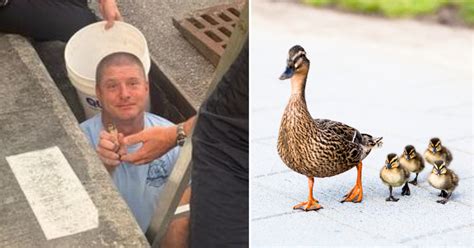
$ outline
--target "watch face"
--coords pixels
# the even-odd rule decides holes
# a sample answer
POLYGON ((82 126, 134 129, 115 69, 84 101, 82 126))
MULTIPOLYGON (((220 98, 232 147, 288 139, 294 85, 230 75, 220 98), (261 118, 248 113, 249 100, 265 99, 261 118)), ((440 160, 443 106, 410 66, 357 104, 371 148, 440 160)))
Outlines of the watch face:
POLYGON ((178 123, 177 130, 177 145, 182 146, 184 145, 186 137, 187 137, 184 131, 184 127, 182 123, 180 123, 179 125, 178 123))
POLYGON ((184 133, 178 133, 177 142, 177 143, 179 146, 183 146, 185 142, 186 136, 184 133))

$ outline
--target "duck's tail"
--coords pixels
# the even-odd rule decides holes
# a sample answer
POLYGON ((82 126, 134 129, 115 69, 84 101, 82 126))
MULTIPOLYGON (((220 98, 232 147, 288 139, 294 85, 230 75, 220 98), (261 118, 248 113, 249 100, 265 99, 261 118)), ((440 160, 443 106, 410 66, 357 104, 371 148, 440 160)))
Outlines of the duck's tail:
POLYGON ((375 138, 368 134, 361 134, 362 138, 362 140, 361 144, 363 149, 363 153, 361 159, 361 160, 365 158, 369 154, 372 149, 373 148, 377 147, 381 147, 383 143, 382 141, 383 137, 377 137, 375 138))

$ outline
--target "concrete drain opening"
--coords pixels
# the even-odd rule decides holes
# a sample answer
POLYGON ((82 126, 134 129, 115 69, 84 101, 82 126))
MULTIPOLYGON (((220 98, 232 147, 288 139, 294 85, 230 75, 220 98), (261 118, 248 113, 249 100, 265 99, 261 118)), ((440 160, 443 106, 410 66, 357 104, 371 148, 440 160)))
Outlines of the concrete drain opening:
POLYGON ((230 4, 219 5, 204 9, 194 11, 188 14, 183 18, 179 20, 173 17, 173 24, 188 41, 206 58, 215 66, 217 66, 231 36, 235 26, 240 17, 240 10, 243 8, 245 1, 240 1, 230 4))

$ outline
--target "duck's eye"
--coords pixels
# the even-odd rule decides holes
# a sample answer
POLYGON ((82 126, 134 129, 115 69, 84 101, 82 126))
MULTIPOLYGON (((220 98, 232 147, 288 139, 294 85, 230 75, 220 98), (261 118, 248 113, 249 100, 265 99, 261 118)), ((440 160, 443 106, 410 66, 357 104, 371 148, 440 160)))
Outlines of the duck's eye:
POLYGON ((297 70, 301 64, 300 61, 301 63, 301 59, 298 59, 294 64, 294 69, 297 70))

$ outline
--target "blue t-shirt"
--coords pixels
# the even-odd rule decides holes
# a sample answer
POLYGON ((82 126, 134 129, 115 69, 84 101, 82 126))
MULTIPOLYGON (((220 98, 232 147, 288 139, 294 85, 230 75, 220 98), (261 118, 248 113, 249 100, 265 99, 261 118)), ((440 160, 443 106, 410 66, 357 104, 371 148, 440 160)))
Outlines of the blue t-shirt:
MULTIPOLYGON (((178 157, 179 148, 175 147, 163 156, 145 165, 134 165, 124 162, 117 166, 112 174, 112 178, 119 191, 131 210, 143 232, 146 232, 152 217, 160 194, 169 175, 178 157)), ((99 142, 100 131, 104 129, 101 118, 101 114, 99 114, 80 124, 81 128, 86 135, 95 150, 99 142)), ((144 119, 144 124, 145 128, 156 126, 169 126, 174 124, 171 122, 154 114, 145 112, 144 119)), ((138 144, 127 148, 128 153, 134 152, 140 148, 142 144, 138 144)))

